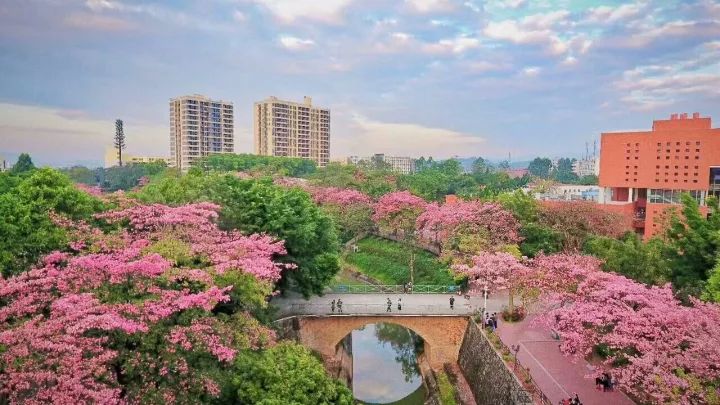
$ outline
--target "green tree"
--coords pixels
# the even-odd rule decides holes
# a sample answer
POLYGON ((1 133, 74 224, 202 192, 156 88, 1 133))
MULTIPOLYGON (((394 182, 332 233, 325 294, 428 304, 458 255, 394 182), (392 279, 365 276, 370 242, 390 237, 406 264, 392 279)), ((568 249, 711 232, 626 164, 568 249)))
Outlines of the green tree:
POLYGON ((235 376, 232 381, 237 396, 236 403, 243 404, 272 405, 288 405, 323 404, 352 405, 353 399, 350 391, 342 382, 329 378, 322 364, 307 348, 294 343, 285 342, 264 351, 246 351, 239 354, 235 362, 235 376))
POLYGON ((229 171, 240 171, 258 174, 273 175, 279 175, 295 177, 302 177, 316 172, 316 165, 314 161, 308 159, 285 157, 262 156, 250 154, 213 154, 199 161, 196 166, 206 170, 226 172, 229 171))
POLYGON ((654 238, 645 243, 640 236, 633 232, 628 232, 620 240, 601 236, 591 236, 585 243, 583 248, 584 252, 597 257, 603 260, 602 268, 606 271, 612 271, 646 284, 655 285, 663 285, 670 280, 670 266, 663 254, 664 244, 662 240, 654 238))
POLYGON ((190 175, 168 176, 148 184, 137 194, 142 201, 176 204, 200 201, 211 201, 221 205, 220 224, 224 229, 237 229, 244 233, 268 233, 284 240, 288 253, 284 260, 297 264, 298 268, 285 271, 279 286, 282 290, 293 288, 305 295, 320 294, 339 270, 338 255, 339 245, 334 225, 330 217, 314 204, 307 193, 297 188, 286 188, 274 185, 268 180, 243 180, 231 175, 190 175))
POLYGON ((87 219, 95 212, 102 208, 101 203, 96 199, 77 189, 67 177, 52 169, 44 168, 28 172, 14 181, 4 181, 6 188, 0 196, 0 255, 0 270, 4 276, 19 273, 26 270, 37 261, 40 256, 53 250, 63 248, 65 241, 65 233, 52 222, 49 215, 50 211, 75 219, 87 219))
POLYGON ((152 163, 140 163, 126 164, 123 166, 116 166, 104 169, 101 181, 103 190, 107 191, 128 190, 138 186, 142 178, 149 178, 164 172, 168 168, 164 162, 154 162, 152 163))
POLYGON ((704 300, 711 301, 716 303, 720 303, 720 260, 718 260, 717 264, 714 268, 708 279, 705 290, 702 297, 704 300))
POLYGON ((513 192, 506 192, 498 195, 496 199, 503 207, 508 210, 514 215, 516 219, 522 223, 527 223, 537 221, 539 206, 537 201, 530 193, 526 193, 521 190, 517 190, 513 192))
POLYGON ((673 285, 680 290, 683 296, 687 294, 698 296, 703 292, 705 282, 710 277, 712 270, 715 266, 720 247, 720 213, 718 209, 718 199, 711 196, 707 198, 706 202, 709 212, 707 216, 702 213, 695 199, 685 192, 681 197, 682 206, 681 215, 673 214, 670 220, 670 225, 667 231, 667 247, 666 252, 670 261, 673 285))
POLYGON ((573 171, 573 164, 576 159, 566 158, 558 158, 557 168, 552 171, 551 176, 553 179, 561 183, 568 184, 575 184, 579 182, 579 177, 573 171))
POLYGON ((84 166, 75 166, 59 170, 67 176, 74 182, 79 183, 90 185, 94 185, 98 184, 98 171, 90 169, 84 166))
POLYGON ((548 158, 543 158, 537 157, 531 161, 528 167, 528 170, 531 175, 538 177, 545 178, 549 177, 550 172, 552 165, 552 161, 548 158))
POLYGON ((598 185, 598 177, 595 175, 588 175, 581 177, 579 180, 579 184, 584 185, 598 185))
POLYGON ((19 154, 19 156, 17 161, 13 167, 10 172, 15 175, 25 173, 32 171, 35 167, 29 154, 25 153, 19 154))

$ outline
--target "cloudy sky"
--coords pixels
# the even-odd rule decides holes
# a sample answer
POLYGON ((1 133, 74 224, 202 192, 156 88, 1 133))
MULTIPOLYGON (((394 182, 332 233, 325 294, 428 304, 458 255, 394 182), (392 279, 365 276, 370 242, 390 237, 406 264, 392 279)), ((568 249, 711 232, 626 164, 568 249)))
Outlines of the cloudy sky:
POLYGON ((109 0, 1 0, 0 5, 0 153, 6 156, 29 150, 39 163, 65 165, 77 162, 99 162, 113 135, 115 118, 125 119, 129 154, 168 155, 168 99, 178 95, 198 93, 235 102, 237 152, 252 151, 251 103, 271 95, 300 100, 305 94, 332 111, 332 157, 379 152, 404 155, 515 157, 578 155, 603 131, 651 127, 651 119, 667 117, 671 112, 700 112, 720 120, 720 3, 714 0, 645 2, 514 0, 186 0, 164 1, 109 0))

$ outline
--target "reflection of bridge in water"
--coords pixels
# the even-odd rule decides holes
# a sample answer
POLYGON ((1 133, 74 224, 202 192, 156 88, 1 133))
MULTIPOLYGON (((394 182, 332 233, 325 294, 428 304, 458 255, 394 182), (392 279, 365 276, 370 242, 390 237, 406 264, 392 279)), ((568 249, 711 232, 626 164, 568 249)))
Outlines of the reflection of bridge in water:
POLYGON ((373 315, 342 315, 320 316, 303 316, 291 318, 292 330, 296 331, 299 342, 321 354, 325 360, 332 360, 337 353, 338 345, 344 337, 354 330, 369 324, 390 323, 405 327, 413 331, 424 340, 424 352, 428 362, 432 368, 441 368, 444 363, 457 363, 459 351, 469 322, 466 316, 454 316, 440 315, 436 316, 422 315, 401 315, 397 314, 383 316, 373 315))

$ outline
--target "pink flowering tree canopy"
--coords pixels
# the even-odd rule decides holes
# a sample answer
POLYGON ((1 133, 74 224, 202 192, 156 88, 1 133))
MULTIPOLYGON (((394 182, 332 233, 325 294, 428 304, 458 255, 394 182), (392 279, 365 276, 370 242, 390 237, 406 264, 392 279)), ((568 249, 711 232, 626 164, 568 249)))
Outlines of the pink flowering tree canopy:
POLYGON ((575 201, 571 202, 556 202, 542 207, 539 213, 539 223, 548 226, 563 236, 565 251, 579 251, 588 235, 592 234, 616 238, 631 230, 630 222, 619 214, 605 211, 598 207, 596 203, 584 201, 575 201))
POLYGON ((418 217, 426 208, 427 204, 422 198, 413 195, 407 191, 399 191, 386 194, 381 197, 374 206, 374 210, 373 219, 381 232, 391 233, 395 235, 401 235, 404 237, 413 237, 415 230, 415 224, 418 217))
POLYGON ((339 228, 342 240, 348 240, 357 235, 367 233, 371 231, 373 227, 372 215, 373 213, 372 199, 364 193, 353 189, 330 187, 310 187, 308 190, 312 196, 314 202, 320 206, 333 220, 339 228))
POLYGON ((720 394, 717 383, 720 379, 720 305, 692 301, 692 306, 684 306, 675 298, 669 285, 663 287, 647 286, 616 274, 599 271, 598 260, 588 256, 572 255, 538 256, 533 260, 527 282, 544 292, 549 306, 539 319, 562 336, 561 350, 568 355, 586 357, 596 353, 602 357, 605 369, 610 370, 620 387, 644 403, 676 403, 680 404, 713 403, 720 394))
POLYGON ((511 311, 514 307, 513 296, 517 294, 528 271, 527 267, 519 261, 517 257, 509 253, 501 252, 483 252, 477 255, 471 257, 471 265, 465 264, 456 264, 452 266, 452 270, 458 275, 467 277, 471 292, 476 293, 482 293, 487 290, 489 293, 505 289, 509 290, 509 307, 511 311))
POLYGON ((435 203, 428 205, 426 209, 417 219, 416 224, 418 237, 422 240, 441 246, 444 252, 451 255, 469 256, 484 251, 494 251, 503 250, 504 246, 516 244, 520 241, 519 231, 520 225, 511 213, 497 204, 477 201, 461 201, 454 203, 439 205, 435 203))
POLYGON ((218 209, 217 205, 202 203, 173 208, 161 205, 139 206, 97 215, 98 220, 105 221, 112 230, 106 233, 83 223, 66 224, 73 240, 69 252, 55 252, 46 256, 41 264, 27 272, 0 281, 0 370, 0 392, 16 403, 52 402, 57 403, 118 403, 131 402, 172 403, 178 400, 198 402, 219 396, 219 383, 209 371, 230 368, 238 350, 272 342, 272 334, 241 310, 229 310, 221 317, 210 312, 243 296, 232 292, 236 287, 226 275, 243 273, 260 285, 269 285, 278 280, 284 265, 273 261, 274 257, 285 253, 282 243, 263 235, 246 236, 220 231, 214 223, 218 209))

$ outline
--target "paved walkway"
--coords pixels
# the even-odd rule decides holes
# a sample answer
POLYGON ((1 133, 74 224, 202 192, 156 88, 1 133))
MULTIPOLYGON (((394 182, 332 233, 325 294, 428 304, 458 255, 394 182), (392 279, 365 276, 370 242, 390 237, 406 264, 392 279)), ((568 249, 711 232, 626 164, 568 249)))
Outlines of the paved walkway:
MULTIPOLYGON (((302 314, 313 315, 324 315, 331 314, 331 301, 341 299, 343 304, 343 314, 350 315, 469 315, 481 309, 483 305, 483 298, 474 296, 469 299, 454 294, 327 294, 321 297, 313 297, 307 300, 300 296, 276 297, 270 302, 279 308, 281 316, 286 316, 302 314), (392 312, 387 313, 387 297, 392 300, 392 312), (451 296, 455 298, 454 309, 450 309, 449 300, 451 296), (399 298, 402 302, 402 310, 398 311, 397 306, 399 298)), ((507 304, 507 298, 499 295, 488 297, 488 307, 491 312, 499 312, 502 306, 507 304)), ((335 315, 339 314, 336 308, 335 315)))
POLYGON ((508 347, 515 344, 520 344, 518 359, 523 366, 529 368, 531 375, 542 392, 550 399, 552 404, 557 404, 561 399, 569 397, 576 392, 584 405, 630 405, 634 403, 621 391, 605 392, 595 389, 594 380, 584 377, 593 371, 592 366, 582 359, 574 360, 565 356, 559 350, 559 341, 552 338, 549 330, 539 326, 533 328, 530 318, 522 322, 513 324, 501 322, 498 328, 498 334, 508 347))

